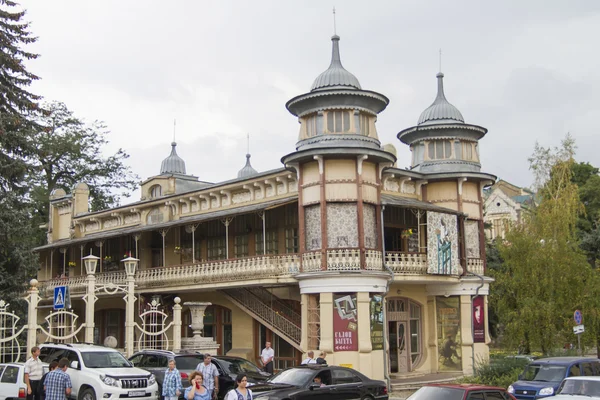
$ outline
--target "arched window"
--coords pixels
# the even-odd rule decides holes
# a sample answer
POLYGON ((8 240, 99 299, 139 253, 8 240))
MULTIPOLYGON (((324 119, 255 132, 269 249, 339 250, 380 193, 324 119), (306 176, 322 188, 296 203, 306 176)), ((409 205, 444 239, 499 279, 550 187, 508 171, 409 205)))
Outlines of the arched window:
POLYGON ((150 196, 152 199, 157 198, 162 196, 162 187, 159 185, 154 185, 150 188, 149 193, 150 191, 150 196))

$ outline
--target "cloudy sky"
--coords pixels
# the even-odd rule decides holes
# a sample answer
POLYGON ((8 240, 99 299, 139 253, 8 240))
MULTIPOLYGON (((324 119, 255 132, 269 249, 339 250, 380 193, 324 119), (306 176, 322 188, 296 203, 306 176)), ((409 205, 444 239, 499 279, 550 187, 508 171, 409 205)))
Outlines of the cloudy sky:
POLYGON ((61 100, 82 119, 105 121, 110 130, 108 154, 121 147, 131 154, 130 165, 142 179, 159 173, 161 160, 169 154, 175 118, 177 122, 178 153, 186 161, 188 172, 213 182, 234 178, 245 161, 247 132, 251 137, 252 165, 260 171, 281 167, 280 157, 294 150, 299 124, 285 109, 285 101, 309 90, 314 78, 329 66, 333 28, 331 7, 336 6, 342 62, 360 80, 362 87, 388 95, 391 104, 377 119, 381 143, 393 143, 398 150, 398 167, 409 167, 411 153, 395 136, 400 130, 413 126, 435 97, 438 51, 441 47, 447 99, 461 111, 467 122, 487 127, 490 131, 480 144, 483 170, 524 187, 533 183, 527 160, 536 141, 545 146, 557 146, 568 131, 578 144, 578 159, 600 166, 598 122, 600 99, 600 50, 600 0, 523 0, 509 1, 454 0, 326 1, 319 0, 285 1, 124 0, 83 1, 79 0, 22 0, 33 33, 40 38, 30 49, 42 55, 28 67, 43 78, 32 89, 49 100, 61 100))

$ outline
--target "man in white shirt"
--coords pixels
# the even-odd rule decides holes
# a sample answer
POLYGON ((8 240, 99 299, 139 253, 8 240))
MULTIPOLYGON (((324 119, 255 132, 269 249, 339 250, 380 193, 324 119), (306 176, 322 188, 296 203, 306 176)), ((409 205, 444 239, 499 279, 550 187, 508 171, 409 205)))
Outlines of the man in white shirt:
POLYGON ((32 357, 28 359, 24 365, 24 380, 27 387, 27 400, 36 400, 40 397, 37 396, 39 383, 43 375, 43 366, 42 362, 39 358, 40 352, 40 347, 34 346, 31 350, 32 357))
POLYGON ((272 374, 273 372, 273 368, 274 350, 271 346, 271 342, 266 342, 265 347, 262 351, 261 356, 261 360, 264 367, 264 371, 272 374))
POLYGON ((196 368, 198 372, 202 373, 203 377, 203 384, 209 393, 209 399, 213 399, 213 392, 216 396, 219 391, 219 373, 216 366, 211 362, 212 357, 209 353, 205 353, 203 357, 203 362, 198 364, 196 368))
POLYGON ((308 351, 307 356, 307 358, 302 361, 301 365, 315 364, 317 363, 315 359, 314 358, 314 352, 312 351, 308 351))

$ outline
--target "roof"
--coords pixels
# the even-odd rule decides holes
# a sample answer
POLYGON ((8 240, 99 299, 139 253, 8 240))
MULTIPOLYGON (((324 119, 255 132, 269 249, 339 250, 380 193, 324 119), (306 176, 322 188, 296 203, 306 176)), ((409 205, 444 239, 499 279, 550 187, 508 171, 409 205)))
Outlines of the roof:
POLYGON ((185 163, 183 159, 177 155, 176 149, 177 143, 172 141, 171 145, 172 147, 170 155, 162 161, 160 173, 163 174, 181 174, 186 175, 186 170, 185 163))
POLYGON ((220 218, 226 216, 233 216, 241 214, 245 214, 260 210, 266 210, 277 207, 297 201, 297 195, 266 201, 265 202, 233 208, 184 217, 177 220, 170 221, 149 225, 140 225, 91 234, 84 237, 71 240, 62 240, 34 248, 33 251, 37 251, 80 243, 84 243, 96 240, 126 235, 134 233, 167 228, 220 218))
POLYGON ((438 82, 438 90, 437 95, 434 101, 427 109, 422 112, 418 121, 418 125, 436 124, 443 123, 464 123, 464 118, 458 109, 453 105, 448 102, 445 96, 443 86, 443 80, 444 74, 440 72, 436 75, 438 82))
POLYGON ((568 357, 549 357, 535 360, 530 364, 565 364, 565 365, 584 360, 590 360, 588 361, 596 360, 597 362, 598 358, 596 357, 581 357, 572 356, 568 357))
POLYGON ((404 208, 413 208, 436 212, 442 213, 446 213, 458 215, 463 214, 458 211, 442 207, 426 202, 411 198, 403 197, 399 197, 392 195, 381 193, 381 201, 383 205, 389 205, 396 206, 404 208))
POLYGON ((340 37, 336 35, 331 37, 332 43, 332 59, 329 67, 315 79, 311 88, 311 91, 324 90, 334 88, 339 88, 356 89, 361 90, 361 86, 357 78, 343 67, 340 58, 339 45, 340 37))
POLYGON ((239 171, 237 177, 239 178, 243 178, 255 175, 258 173, 251 165, 250 160, 251 156, 248 152, 248 154, 246 154, 246 163, 244 167, 239 171))

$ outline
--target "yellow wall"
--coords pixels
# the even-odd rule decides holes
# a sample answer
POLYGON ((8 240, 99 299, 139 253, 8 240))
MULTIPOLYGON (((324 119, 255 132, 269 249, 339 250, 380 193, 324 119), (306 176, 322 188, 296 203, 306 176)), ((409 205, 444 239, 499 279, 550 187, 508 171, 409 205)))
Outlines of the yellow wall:
POLYGON ((429 183, 427 186, 427 201, 446 200, 457 201, 457 182, 452 181, 450 182, 439 182, 429 183))
POLYGON ((356 201, 357 197, 357 187, 356 183, 352 182, 353 183, 336 183, 334 184, 330 183, 326 184, 326 197, 327 201, 356 201))
POLYGON ((309 162, 302 165, 302 181, 303 185, 318 182, 320 181, 320 176, 319 171, 318 162, 314 161, 315 162, 309 162))
POLYGON ((326 180, 352 180, 356 179, 356 161, 352 159, 348 160, 339 160, 336 159, 332 160, 325 160, 325 172, 326 180))

